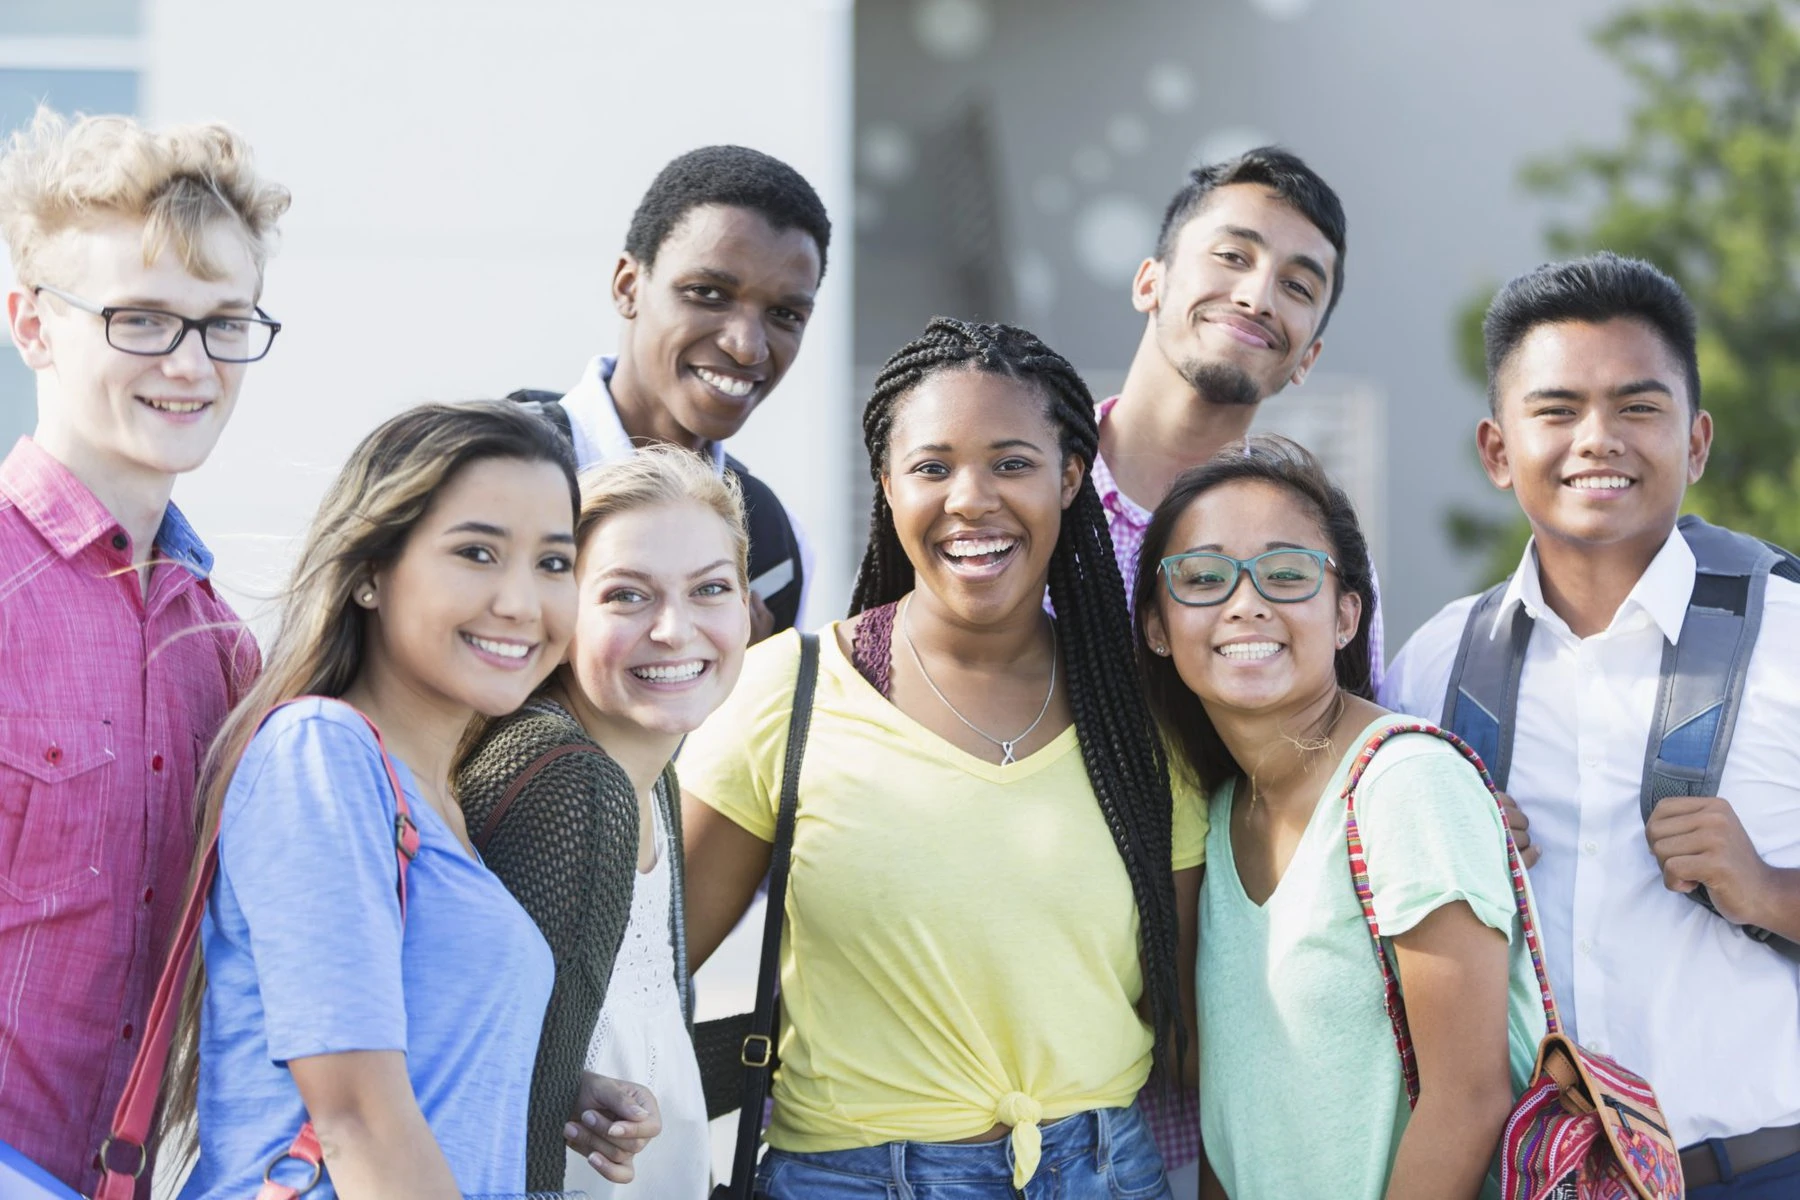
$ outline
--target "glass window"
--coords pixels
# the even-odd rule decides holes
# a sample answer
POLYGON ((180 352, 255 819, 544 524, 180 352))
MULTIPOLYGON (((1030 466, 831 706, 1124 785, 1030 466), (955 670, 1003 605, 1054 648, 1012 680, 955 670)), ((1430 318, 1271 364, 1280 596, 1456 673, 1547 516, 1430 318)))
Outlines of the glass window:
MULTIPOLYGON (((0 60, 0 135, 8 134, 30 119, 40 101, 66 113, 134 113, 138 107, 139 74, 131 70, 57 70, 37 68, 9 68, 0 60)), ((19 436, 31 431, 36 419, 35 379, 7 338, 0 338, 0 458, 6 454, 19 436)), ((0 32, 8 28, 25 6, 0 6, 0 32)), ((95 9, 130 8, 135 15, 136 3, 130 5, 94 4, 95 9)), ((86 10, 87 5, 53 7, 86 10)), ((4 53, 4 39, 0 37, 0 53, 4 53)))
POLYGON ((0 3, 0 37, 138 37, 142 32, 140 0, 83 0, 79 3, 0 3))

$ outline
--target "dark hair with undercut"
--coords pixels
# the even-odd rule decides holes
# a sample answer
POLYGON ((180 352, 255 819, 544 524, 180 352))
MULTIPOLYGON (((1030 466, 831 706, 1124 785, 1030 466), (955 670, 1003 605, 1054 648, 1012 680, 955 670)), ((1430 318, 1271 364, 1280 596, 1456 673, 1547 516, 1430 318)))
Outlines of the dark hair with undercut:
POLYGON ((1361 615, 1355 635, 1334 655, 1338 687, 1360 698, 1373 699, 1369 638, 1375 601, 1370 553, 1353 505, 1310 452, 1291 440, 1275 435, 1255 435, 1226 446, 1214 458, 1179 475, 1146 526, 1134 589, 1134 646, 1147 703, 1170 743, 1183 755, 1207 794, 1244 773, 1217 732, 1200 701, 1182 679, 1172 658, 1150 652, 1145 619, 1163 601, 1161 559, 1180 550, 1169 546, 1177 522, 1200 496, 1224 485, 1257 481, 1283 489, 1304 505, 1318 523, 1336 565, 1338 588, 1355 593, 1361 599, 1361 615))
POLYGON ((1650 262, 1604 251, 1576 260, 1548 263, 1511 280, 1496 294, 1483 321, 1489 411, 1498 413, 1498 374, 1514 350, 1537 326, 1561 323, 1599 324, 1616 319, 1634 319, 1649 324, 1684 371, 1691 417, 1700 412, 1701 383, 1697 359, 1697 320, 1695 310, 1678 283, 1650 262))
POLYGON ((796 228, 809 235, 817 246, 823 280, 832 226, 823 203, 808 181, 786 163, 760 151, 736 145, 714 145, 690 151, 669 162, 652 181, 633 214, 623 247, 647 269, 652 268, 660 247, 690 210, 710 204, 741 208, 760 214, 777 232, 796 228))
MULTIPOLYGON (((1130 633, 1123 588, 1105 514, 1089 474, 1098 449, 1098 425, 1091 393, 1069 362, 1028 331, 1002 324, 976 324, 935 316, 921 336, 893 355, 878 375, 863 418, 865 444, 876 486, 868 544, 855 585, 852 614, 899 600, 915 586, 915 571, 898 538, 892 514, 879 485, 887 467, 891 431, 900 403, 926 379, 943 372, 970 371, 1002 376, 1029 385, 1042 395, 1049 420, 1058 430, 1061 453, 1079 458, 1085 469, 1075 499, 1063 514, 1049 569, 1048 593, 1055 610, 1070 703, 1088 778, 1129 876, 1140 919, 1140 944, 1157 1043, 1178 1056, 1185 1052, 1185 1033, 1178 1018, 1177 920, 1171 871, 1172 804, 1165 753, 1136 681, 1119 668, 1130 656, 1130 633)), ((1159 1069, 1169 1071, 1179 1059, 1158 1054, 1159 1069)))
POLYGON ((1155 248, 1155 258, 1167 263, 1185 226, 1200 212, 1211 192, 1228 185, 1247 184, 1266 187, 1317 227, 1334 249, 1336 258, 1331 270, 1331 294, 1318 330, 1321 334, 1339 300, 1344 285, 1347 244, 1347 219, 1340 199, 1330 186, 1296 154, 1277 146, 1261 146, 1224 161, 1194 168, 1167 206, 1155 248))

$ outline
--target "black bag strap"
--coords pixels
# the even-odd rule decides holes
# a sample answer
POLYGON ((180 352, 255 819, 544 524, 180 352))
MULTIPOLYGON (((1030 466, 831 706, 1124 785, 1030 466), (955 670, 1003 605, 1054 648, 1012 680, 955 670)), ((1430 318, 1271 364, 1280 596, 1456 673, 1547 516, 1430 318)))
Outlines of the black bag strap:
POLYGON ((799 781, 811 719, 819 664, 819 634, 801 633, 800 656, 784 762, 775 842, 772 848, 760 968, 750 1031, 745 1037, 741 1059, 746 1069, 732 1176, 724 1195, 732 1200, 751 1200, 764 1111, 772 1076, 775 1046, 780 943, 784 918, 785 897, 799 798, 799 781))

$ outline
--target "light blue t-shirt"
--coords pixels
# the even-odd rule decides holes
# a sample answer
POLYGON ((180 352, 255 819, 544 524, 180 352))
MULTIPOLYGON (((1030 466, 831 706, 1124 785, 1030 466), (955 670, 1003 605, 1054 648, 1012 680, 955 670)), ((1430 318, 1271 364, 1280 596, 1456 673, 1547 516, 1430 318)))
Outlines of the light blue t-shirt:
MULTIPOLYGON (((198 1111, 199 1158, 181 1200, 235 1200, 255 1194, 268 1162, 287 1147, 307 1117, 286 1063, 291 1058, 352 1051, 401 1050, 422 1111, 464 1194, 524 1192, 528 1090, 553 974, 552 954, 535 925, 494 874, 470 856, 419 792, 405 764, 395 762, 422 844, 407 873, 408 905, 403 931, 398 901, 394 797, 374 736, 357 711, 334 701, 304 700, 278 710, 250 743, 232 779, 222 809, 219 872, 200 933, 208 978, 202 1009, 198 1111)), ((303 1185, 309 1171, 290 1162, 276 1178, 303 1185)), ((308 1199, 336 1196, 327 1176, 308 1199)))
MULTIPOLYGON (((1206 873, 1201 890, 1197 979, 1203 1141, 1214 1170, 1234 1200, 1332 1196, 1341 1200, 1380 1200, 1410 1114, 1380 972, 1350 874, 1341 791, 1352 761, 1372 734, 1395 721, 1383 716, 1354 740, 1327 786, 1278 885, 1261 906, 1252 903, 1241 885, 1231 842, 1233 787, 1221 787, 1212 798, 1206 873)), ((1372 760, 1357 791, 1357 810, 1376 914, 1386 939, 1406 933, 1447 903, 1466 902, 1480 922, 1507 935, 1510 951, 1506 1029, 1514 1094, 1525 1088, 1546 1023, 1538 986, 1515 906, 1499 809, 1475 770, 1448 743, 1426 734, 1402 734, 1385 743, 1372 760)), ((1481 1195, 1499 1194, 1491 1176, 1481 1195)))

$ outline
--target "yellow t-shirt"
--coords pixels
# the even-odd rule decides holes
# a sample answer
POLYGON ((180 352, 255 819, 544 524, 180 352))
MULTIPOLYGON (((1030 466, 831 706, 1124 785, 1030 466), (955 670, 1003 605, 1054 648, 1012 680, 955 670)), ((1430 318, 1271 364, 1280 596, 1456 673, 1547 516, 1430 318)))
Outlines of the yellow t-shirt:
MULTIPOLYGON (((1004 767, 969 755, 912 720, 871 687, 841 651, 833 626, 821 631, 821 667, 803 766, 781 956, 782 1016, 771 1145, 795 1152, 836 1150, 902 1140, 945 1142, 976 1136, 999 1122, 1013 1126, 1017 1184, 1036 1170, 1039 1122, 1133 1102, 1151 1067, 1152 1035, 1135 1009, 1142 991, 1136 906, 1127 873, 1092 791, 1073 725, 1025 759, 1004 767)), ((684 745, 679 762, 684 789, 761 839, 773 842, 799 646, 791 631, 751 649, 730 699, 684 745)), ((1204 859, 1206 820, 1204 800, 1184 787, 1175 797, 1172 867, 1193 868, 1204 859)))

